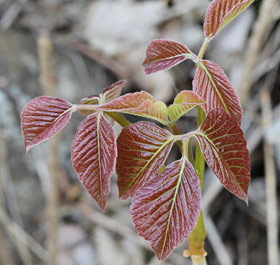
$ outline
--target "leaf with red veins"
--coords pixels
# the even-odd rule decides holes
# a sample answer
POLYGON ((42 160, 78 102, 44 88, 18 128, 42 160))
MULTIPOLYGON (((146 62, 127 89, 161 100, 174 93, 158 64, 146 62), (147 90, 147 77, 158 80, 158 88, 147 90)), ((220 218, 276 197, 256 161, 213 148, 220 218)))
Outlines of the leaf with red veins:
POLYGON ((114 99, 118 98, 120 95, 123 87, 126 83, 128 81, 124 80, 120 80, 120 81, 114 83, 110 86, 105 89, 102 94, 104 99, 104 103, 106 103, 113 100, 114 99))
POLYGON ((104 211, 109 191, 110 178, 114 170, 117 154, 116 140, 113 128, 103 114, 98 112, 87 117, 81 124, 78 129, 72 145, 72 159, 73 165, 83 185, 91 196, 98 203, 102 210, 104 211))
POLYGON ((150 94, 144 91, 139 92, 131 93, 122 96, 99 107, 101 110, 113 112, 119 112, 126 113, 139 116, 156 120, 164 124, 168 124, 168 110, 166 104, 162 102, 157 100, 150 94))
POLYGON ((140 235, 150 242, 151 246, 159 259, 162 260, 177 246, 182 243, 184 239, 188 237, 195 227, 201 208, 201 201, 200 182, 192 165, 188 160, 183 159, 171 163, 162 173, 151 180, 138 190, 133 200, 130 211, 136 229, 140 235))
POLYGON ((174 103, 168 107, 168 115, 171 121, 175 122, 182 116, 187 112, 197 106, 201 106, 205 103, 203 99, 197 94, 191 91, 186 90, 179 93, 174 100, 174 103))
POLYGON ((174 141, 171 133, 152 123, 146 122, 138 122, 123 129, 117 140, 118 154, 116 169, 118 177, 118 183, 120 198, 125 199, 134 196, 137 190, 151 178, 160 171, 170 151, 174 141))
POLYGON ((59 131, 67 124, 71 117, 73 111, 75 111, 72 104, 65 100, 60 98, 56 98, 44 96, 35 98, 28 103, 23 109, 21 115, 21 127, 24 138, 25 148, 25 154, 33 146, 38 144, 48 139, 54 135, 59 131))
POLYGON ((204 31, 205 37, 210 39, 214 37, 221 29, 229 23, 237 16, 249 6, 255 0, 214 0, 210 5, 207 10, 204 22, 204 31))
POLYGON ((227 189, 241 199, 247 202, 248 198, 248 188, 250 180, 250 166, 249 153, 246 146, 246 141, 243 133, 240 127, 236 121, 222 109, 213 109, 207 114, 206 118, 197 131, 195 136, 199 143, 202 152, 208 165, 224 186, 227 189))
POLYGON ((239 99, 228 78, 224 72, 218 65, 211 61, 205 60, 201 60, 198 65, 196 70, 195 75, 193 82, 193 91, 199 95, 206 103, 202 106, 206 113, 215 108, 223 108, 237 121, 240 126, 242 118, 242 110, 239 99))
POLYGON ((177 42, 163 39, 158 39, 150 42, 147 48, 146 53, 146 57, 143 63, 143 66, 146 74, 155 73, 159 71, 166 70, 172 67, 189 58, 192 58, 196 56, 189 50, 189 48, 182 44, 177 42))

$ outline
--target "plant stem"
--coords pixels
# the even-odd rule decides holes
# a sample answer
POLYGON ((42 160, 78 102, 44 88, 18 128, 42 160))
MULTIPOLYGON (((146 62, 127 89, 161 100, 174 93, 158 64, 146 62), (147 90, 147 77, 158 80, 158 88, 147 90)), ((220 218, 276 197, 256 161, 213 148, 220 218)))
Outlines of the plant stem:
POLYGON ((105 113, 117 122, 123 127, 125 127, 131 125, 131 121, 130 123, 124 116, 117 112, 105 112, 105 113))
MULTIPOLYGON (((207 253, 204 249, 204 242, 206 237, 206 233, 202 210, 201 211, 195 228, 189 237, 189 246, 191 258, 194 265, 207 265, 206 257, 207 253)), ((204 177, 205 162, 204 157, 201 151, 199 144, 197 143, 196 147, 195 168, 197 174, 200 180, 201 193, 202 192, 204 177)), ((198 107, 197 122, 197 126, 198 128, 205 118, 205 114, 201 107, 198 107)), ((198 57, 200 59, 202 59, 205 53, 207 47, 210 41, 210 40, 206 38, 203 43, 200 50, 198 57)))
POLYGON ((198 56, 199 59, 202 59, 206 51, 206 49, 208 46, 210 42, 210 39, 206 38, 205 38, 203 43, 200 49, 198 56))
MULTIPOLYGON (((198 176, 200 180, 201 191, 202 193, 203 183, 205 164, 204 157, 201 151, 199 144, 197 142, 196 146, 196 150, 195 165, 195 169, 198 176)), ((198 107, 197 126, 198 128, 202 122, 203 122, 205 118, 205 114, 201 107, 198 107)))
MULTIPOLYGON (((194 162, 193 151, 191 145, 192 144, 188 144, 188 159, 193 166, 194 166, 195 163, 194 162)), ((168 126, 171 128, 173 134, 176 135, 181 135, 181 133, 176 123, 173 123, 168 126)), ((179 146, 181 152, 183 151, 182 142, 180 141, 177 142, 179 146)))

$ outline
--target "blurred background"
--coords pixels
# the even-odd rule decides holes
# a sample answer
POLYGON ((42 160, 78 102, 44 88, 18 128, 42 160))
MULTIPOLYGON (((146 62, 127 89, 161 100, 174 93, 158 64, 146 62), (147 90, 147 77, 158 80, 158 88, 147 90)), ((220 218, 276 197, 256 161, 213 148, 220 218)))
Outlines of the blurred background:
MULTIPOLYGON (((76 112, 67 127, 52 140, 35 147, 25 156, 20 126, 20 114, 23 107, 30 99, 43 95, 59 96, 73 103, 79 103, 81 98, 100 93, 105 87, 120 79, 127 79, 128 83, 122 93, 144 90, 151 93, 158 99, 170 104, 178 91, 191 89, 195 68, 191 61, 186 61, 170 70, 145 77, 141 64, 145 56, 145 50, 149 41, 156 38, 166 38, 185 43, 193 52, 197 53, 203 41, 203 20, 210 0, 158 0, 154 1, 120 0, 109 1, 71 0, 0 0, 0 265, 31 264, 70 265, 184 265, 191 262, 181 254, 187 247, 187 240, 163 261, 159 262, 146 242, 134 232, 129 210, 130 200, 125 201, 119 200, 115 173, 112 178, 108 204, 104 214, 82 187, 71 164, 71 144, 77 128, 83 117, 76 112)), ((276 192, 279 187, 280 152, 280 4, 278 0, 257 0, 247 10, 220 32, 207 49, 205 58, 212 60, 223 68, 237 91, 244 108, 243 127, 250 151, 252 179, 249 191, 249 206, 224 189, 210 171, 206 169, 203 203, 207 233, 206 247, 208 264, 235 265, 275 265, 279 263, 277 200, 279 206, 279 196, 276 192)), ((196 128, 195 110, 179 120, 179 126, 184 133, 196 128)), ((173 158, 178 156, 175 150, 172 154, 173 158)), ((127 116, 132 122, 136 117, 127 116)))

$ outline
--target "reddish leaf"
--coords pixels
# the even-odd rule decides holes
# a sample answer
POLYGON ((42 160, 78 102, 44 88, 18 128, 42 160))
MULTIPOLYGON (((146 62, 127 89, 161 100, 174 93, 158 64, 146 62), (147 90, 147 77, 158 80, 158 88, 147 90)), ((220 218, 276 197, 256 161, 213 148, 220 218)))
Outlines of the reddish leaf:
POLYGON ((118 184, 120 196, 123 200, 134 196, 138 188, 142 186, 145 182, 158 172, 164 164, 174 141, 171 134, 166 130, 163 129, 152 123, 146 122, 138 122, 123 129, 117 140, 118 151, 118 155, 116 169, 118 177, 118 184))
POLYGON ((248 188, 250 180, 250 170, 249 153, 246 146, 246 141, 241 129, 235 120, 222 109, 214 109, 209 112, 205 120, 201 125, 195 136, 198 141, 203 154, 208 165, 226 188, 231 192, 243 200, 248 201, 248 188))
POLYGON ((150 94, 144 91, 140 91, 142 92, 138 92, 126 94, 120 97, 101 106, 100 105, 100 109, 107 111, 116 112, 122 112, 153 119, 158 121, 164 124, 168 124, 168 113, 167 106, 162 102, 157 100, 150 94))
POLYGON ((79 127, 73 142, 72 151, 72 157, 73 165, 83 185, 91 196, 96 200, 100 207, 104 210, 108 196, 109 191, 110 177, 114 170, 117 154, 116 141, 113 128, 104 116, 104 115, 98 112, 89 116, 83 121, 79 127))
POLYGON ((185 90, 179 93, 174 100, 174 104, 170 105, 168 108, 168 115, 171 121, 175 122, 182 116, 187 112, 196 106, 201 106, 205 103, 200 96, 195 93, 194 92, 185 90))
POLYGON ((163 259, 177 246, 182 243, 184 239, 188 237, 195 227, 200 212, 201 204, 200 182, 191 163, 184 159, 172 163, 159 175, 150 181, 144 186, 140 188, 133 199, 130 212, 136 229, 140 235, 150 242, 151 246, 159 259, 163 259))
POLYGON ((224 108, 240 125, 242 118, 242 109, 238 97, 226 75, 222 69, 216 64, 210 61, 206 60, 201 60, 198 65, 193 82, 193 91, 196 93, 207 103, 202 106, 207 114, 212 108, 224 108))
POLYGON ((31 147, 40 143, 46 140, 51 137, 63 128, 71 118, 71 115, 74 110, 73 105, 67 101, 63 99, 44 96, 45 97, 39 97, 32 100, 23 108, 21 115, 21 127, 24 138, 25 148, 26 153, 31 147))
POLYGON ((128 81, 124 80, 120 80, 120 81, 114 83, 110 86, 108 87, 103 91, 104 103, 106 103, 110 101, 119 97, 121 93, 123 87, 126 83, 128 81))
POLYGON ((214 0, 210 5, 207 11, 205 18, 204 25, 204 29, 205 37, 209 38, 209 39, 214 37, 220 30, 230 22, 244 10, 255 0, 214 0))
POLYGON ((149 74, 168 69, 191 57, 195 56, 186 46, 180 43, 173 41, 161 39, 151 41, 149 44, 146 53, 146 57, 143 63, 144 69, 146 74, 149 74))
MULTIPOLYGON (((93 95, 87 98, 83 98, 81 101, 81 104, 92 105, 101 105, 106 103, 114 99, 119 97, 121 93, 121 91, 123 87, 126 83, 126 80, 121 80, 119 81, 114 83, 105 89, 102 94, 98 95, 93 95)), ((84 109, 86 110, 79 110, 79 111, 82 115, 87 116, 96 112, 96 110, 88 110, 84 109)))

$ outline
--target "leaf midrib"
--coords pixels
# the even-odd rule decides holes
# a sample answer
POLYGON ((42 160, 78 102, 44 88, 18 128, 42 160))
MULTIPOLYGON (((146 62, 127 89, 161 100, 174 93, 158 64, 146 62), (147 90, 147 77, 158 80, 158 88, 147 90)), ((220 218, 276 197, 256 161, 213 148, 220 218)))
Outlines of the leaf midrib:
POLYGON ((176 189, 173 198, 173 200, 170 211, 169 210, 169 215, 166 228, 163 245, 162 247, 161 258, 164 252, 167 239, 167 235, 169 231, 169 227, 172 215, 172 214, 177 197, 179 188, 180 188, 181 183, 184 169, 185 169, 185 166, 186 158, 182 158, 181 161, 181 168, 179 174, 178 181, 177 179, 176 189))
POLYGON ((223 98, 216 85, 216 84, 213 79, 212 76, 205 65, 201 62, 199 62, 199 65, 205 72, 213 86, 217 95, 221 102, 228 114, 231 114, 228 109, 226 104, 223 99, 223 98))
POLYGON ((140 171, 132 180, 129 184, 126 190, 127 191, 136 180, 153 160, 164 147, 168 145, 171 141, 174 141, 173 137, 169 137, 171 138, 169 139, 160 146, 151 158, 152 159, 146 160, 148 161, 145 165, 140 171))

